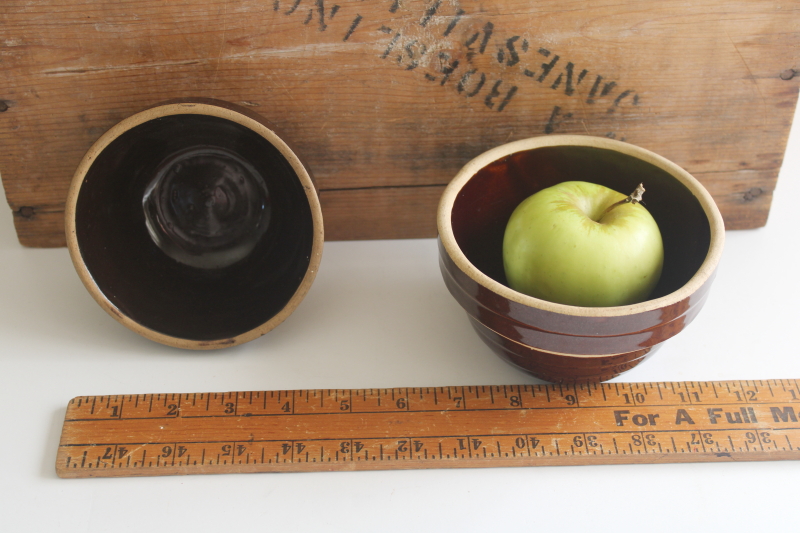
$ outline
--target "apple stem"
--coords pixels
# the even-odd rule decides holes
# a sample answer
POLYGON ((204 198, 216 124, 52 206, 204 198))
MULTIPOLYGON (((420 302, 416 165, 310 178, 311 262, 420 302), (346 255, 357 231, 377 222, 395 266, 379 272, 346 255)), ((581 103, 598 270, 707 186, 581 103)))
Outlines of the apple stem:
POLYGON ((603 216, 616 207, 627 203, 631 203, 636 204, 642 202, 643 193, 646 191, 641 182, 632 193, 624 199, 617 202, 607 207, 601 216, 603 216))

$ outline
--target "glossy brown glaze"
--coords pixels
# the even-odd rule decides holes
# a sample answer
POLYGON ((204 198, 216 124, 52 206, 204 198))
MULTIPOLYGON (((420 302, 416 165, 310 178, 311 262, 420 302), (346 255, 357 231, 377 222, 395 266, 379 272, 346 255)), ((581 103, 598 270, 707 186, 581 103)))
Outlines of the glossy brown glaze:
POLYGON ((724 227, 716 206, 700 183, 671 162, 645 150, 618 141, 578 136, 554 136, 515 142, 487 152, 466 165, 445 191, 439 208, 440 266, 447 288, 471 318, 483 341, 517 365, 539 376, 549 375, 557 380, 603 380, 636 363, 691 322, 706 301, 724 241, 724 227), (550 303, 518 293, 507 288, 502 263, 502 238, 510 214, 521 201, 541 189, 569 179, 599 183, 622 192, 630 192, 642 181, 646 187, 645 204, 659 225, 666 250, 663 274, 649 301, 624 307, 586 308, 550 303))
POLYGON ((473 327, 481 339, 498 355, 507 362, 545 381, 556 383, 575 383, 605 381, 613 378, 632 368, 651 356, 658 350, 659 345, 625 353, 611 355, 587 357, 577 357, 533 348, 502 336, 485 326, 476 319, 469 317, 473 327))
POLYGON ((135 331, 160 342, 186 348, 216 348, 234 345, 257 337, 277 325, 299 304, 317 272, 322 246, 322 224, 320 208, 311 177, 306 168, 263 119, 225 102, 199 100, 166 103, 130 117, 105 134, 85 157, 74 178, 69 197, 67 238, 77 271, 94 297, 112 316, 135 331))
MULTIPOLYGON (((476 283, 456 267, 452 260, 445 255, 441 255, 440 268, 445 284, 452 295, 470 316, 503 337, 520 343, 566 354, 579 355, 614 354, 655 346, 675 335, 694 319, 706 300, 711 280, 692 296, 663 309, 649 312, 657 325, 640 330, 641 321, 619 317, 606 318, 584 317, 585 327, 580 328, 580 333, 548 330, 548 325, 570 323, 545 316, 554 314, 547 311, 531 309, 524 320, 511 319, 511 313, 504 312, 502 304, 494 293, 476 283)), ((506 301, 506 310, 510 307, 506 301)))

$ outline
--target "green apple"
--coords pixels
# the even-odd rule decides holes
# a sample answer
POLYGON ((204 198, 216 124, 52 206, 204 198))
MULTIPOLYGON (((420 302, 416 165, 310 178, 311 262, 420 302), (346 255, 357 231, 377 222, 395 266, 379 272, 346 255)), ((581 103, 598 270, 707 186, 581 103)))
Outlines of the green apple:
POLYGON ((508 284, 514 290, 541 299, 563 304, 588 307, 619 306, 645 301, 656 285, 661 275, 664 254, 662 239, 657 223, 641 202, 642 185, 630 197, 594 183, 572 181, 561 183, 540 191, 524 200, 513 212, 505 230, 503 245, 503 261, 508 284))

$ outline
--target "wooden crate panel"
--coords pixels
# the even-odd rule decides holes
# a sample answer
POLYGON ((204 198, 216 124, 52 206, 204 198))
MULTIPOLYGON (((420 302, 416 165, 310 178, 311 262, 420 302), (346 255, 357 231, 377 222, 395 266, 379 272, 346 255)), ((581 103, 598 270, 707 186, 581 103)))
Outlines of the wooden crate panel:
POLYGON ((63 246, 63 207, 69 182, 85 150, 114 123, 146 107, 171 98, 195 96, 218 98, 249 106, 275 124, 307 162, 318 183, 328 239, 429 237, 435 235, 435 207, 441 190, 464 163, 485 150, 510 140, 556 133, 578 133, 618 138, 651 149, 687 168, 706 185, 719 204, 728 228, 750 228, 765 225, 800 86, 800 5, 795 1, 558 0, 237 0, 124 0, 3 0, 0 13, 0 172, 21 243, 31 246, 63 246))

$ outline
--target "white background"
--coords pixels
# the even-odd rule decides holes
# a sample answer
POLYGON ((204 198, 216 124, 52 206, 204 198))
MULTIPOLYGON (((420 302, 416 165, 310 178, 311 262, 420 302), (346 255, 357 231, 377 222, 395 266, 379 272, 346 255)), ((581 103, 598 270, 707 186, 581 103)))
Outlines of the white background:
MULTIPOLYGON (((211 352, 187 352, 155 344, 125 329, 102 311, 81 284, 64 249, 25 249, 16 242, 10 210, 0 203, 0 530, 11 532, 219 531, 241 529, 260 531, 490 531, 519 530, 676 532, 681 531, 759 531, 783 524, 785 532, 795 529, 800 483, 800 462, 774 462, 507 468, 329 473, 225 475, 63 480, 56 477, 54 464, 66 403, 77 395, 322 388, 359 388, 538 383, 505 363, 481 343, 440 279, 435 239, 326 243, 320 272, 308 296, 288 320, 263 338, 233 349, 211 352)), ((656 381, 800 378, 799 274, 800 268, 800 127, 795 122, 766 228, 728 232, 726 248, 710 298, 697 319, 652 358, 615 381, 656 381)))

